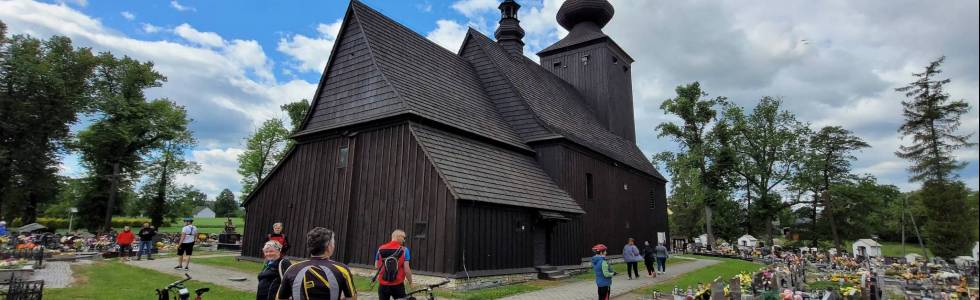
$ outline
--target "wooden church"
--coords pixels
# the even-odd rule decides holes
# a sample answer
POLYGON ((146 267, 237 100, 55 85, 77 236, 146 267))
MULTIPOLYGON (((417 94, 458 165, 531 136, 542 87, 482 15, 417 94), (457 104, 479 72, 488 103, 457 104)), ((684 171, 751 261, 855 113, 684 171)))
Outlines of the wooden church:
POLYGON ((292 247, 286 255, 306 257, 305 232, 316 225, 334 230, 338 235, 335 259, 355 266, 372 267, 376 246, 388 240, 390 232, 398 227, 408 232, 407 246, 412 249, 412 266, 416 273, 452 277, 534 273, 536 267, 576 267, 591 255, 590 246, 601 242, 610 246, 611 254, 619 254, 627 239, 668 241, 664 178, 636 146, 630 70, 633 59, 601 30, 615 12, 606 0, 567 0, 561 7, 556 20, 570 32, 564 38, 538 53, 540 64, 524 56, 523 30, 518 21, 519 4, 512 0, 500 3, 501 19, 492 39, 471 28, 457 54, 445 49, 357 0, 351 2, 304 123, 293 137, 297 144, 244 202, 247 214, 242 256, 261 257, 261 247, 274 222, 283 222, 292 247))

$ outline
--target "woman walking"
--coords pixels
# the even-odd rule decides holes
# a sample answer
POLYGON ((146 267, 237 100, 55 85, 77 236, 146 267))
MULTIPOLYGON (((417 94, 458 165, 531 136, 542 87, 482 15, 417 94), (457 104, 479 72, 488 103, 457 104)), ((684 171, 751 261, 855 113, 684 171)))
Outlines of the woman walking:
POLYGON ((289 249, 289 245, 287 241, 286 236, 283 231, 283 223, 279 222, 273 224, 273 232, 268 235, 268 240, 278 242, 281 246, 281 252, 285 252, 289 249))
POLYGON ((291 264, 289 260, 284 258, 281 251, 282 247, 277 241, 270 241, 265 242, 263 249, 265 261, 264 267, 258 276, 258 288, 256 294, 258 300, 272 300, 276 299, 277 293, 282 279, 282 275, 291 264))
POLYGON ((654 265, 656 259, 655 254, 655 249, 648 241, 644 241, 644 247, 642 250, 643 258, 647 272, 648 272, 648 277, 656 277, 657 272, 656 271, 654 265))
POLYGON ((629 238, 627 243, 624 248, 623 253, 623 258, 627 265, 627 274, 629 279, 639 278, 638 267, 638 262, 643 260, 643 259, 639 250, 636 246, 634 238, 629 238))

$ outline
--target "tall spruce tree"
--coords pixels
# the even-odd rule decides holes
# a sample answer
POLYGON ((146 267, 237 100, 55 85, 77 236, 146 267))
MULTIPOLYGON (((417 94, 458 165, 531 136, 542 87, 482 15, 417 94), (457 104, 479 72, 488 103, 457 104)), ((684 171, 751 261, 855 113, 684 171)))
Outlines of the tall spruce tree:
POLYGON ((213 207, 216 217, 235 217, 238 215, 239 207, 238 203, 235 199, 234 195, 228 188, 222 190, 215 200, 213 207))
POLYGON ((927 218, 924 225, 929 248, 937 255, 947 258, 955 257, 968 250, 972 233, 964 229, 967 224, 976 222, 964 207, 969 191, 962 183, 956 181, 958 177, 955 172, 965 167, 966 163, 955 160, 954 151, 977 145, 969 140, 974 134, 959 134, 960 118, 971 109, 965 100, 950 100, 950 96, 945 90, 945 85, 952 81, 947 78, 938 78, 942 72, 940 68, 946 57, 941 57, 928 65, 922 73, 912 73, 917 80, 895 90, 905 95, 906 100, 902 101, 905 120, 899 130, 904 136, 912 138, 912 145, 902 145, 895 155, 910 161, 911 182, 923 182, 922 192, 923 203, 927 209, 927 218))

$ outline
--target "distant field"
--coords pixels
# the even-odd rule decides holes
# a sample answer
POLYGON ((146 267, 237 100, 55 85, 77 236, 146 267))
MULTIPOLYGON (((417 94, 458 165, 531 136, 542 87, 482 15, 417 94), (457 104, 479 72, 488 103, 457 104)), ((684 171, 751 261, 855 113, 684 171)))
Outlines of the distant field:
MULTIPOLYGON (((219 233, 224 231, 224 224, 228 218, 194 218, 194 224, 201 233, 219 233)), ((183 225, 181 221, 177 220, 171 227, 161 227, 159 231, 162 232, 179 232, 183 225)), ((244 218, 232 218, 232 221, 236 228, 236 232, 242 233, 244 229, 244 218)))

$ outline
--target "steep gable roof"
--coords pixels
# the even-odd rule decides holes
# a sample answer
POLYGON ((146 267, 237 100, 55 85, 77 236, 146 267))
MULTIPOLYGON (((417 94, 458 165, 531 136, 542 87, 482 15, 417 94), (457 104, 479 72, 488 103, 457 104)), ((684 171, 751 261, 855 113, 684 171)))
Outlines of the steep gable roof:
POLYGON ((579 214, 584 212, 574 199, 557 185, 538 164, 533 157, 448 132, 417 124, 412 124, 411 131, 421 147, 455 195, 461 199, 579 214))
POLYGON ((356 0, 351 2, 339 35, 307 120, 298 135, 303 135, 366 121, 401 114, 410 114, 441 123, 519 148, 530 149, 510 126, 498 116, 491 101, 483 91, 477 75, 465 60, 356 0))
POLYGON ((488 57, 514 87, 533 113, 552 131, 576 143, 662 180, 666 180, 654 167, 634 143, 610 132, 603 127, 592 112, 586 107, 585 102, 575 88, 543 68, 538 64, 524 57, 516 59, 508 55, 500 46, 478 31, 470 29, 464 41, 464 49, 469 46, 465 43, 478 43, 488 57))

